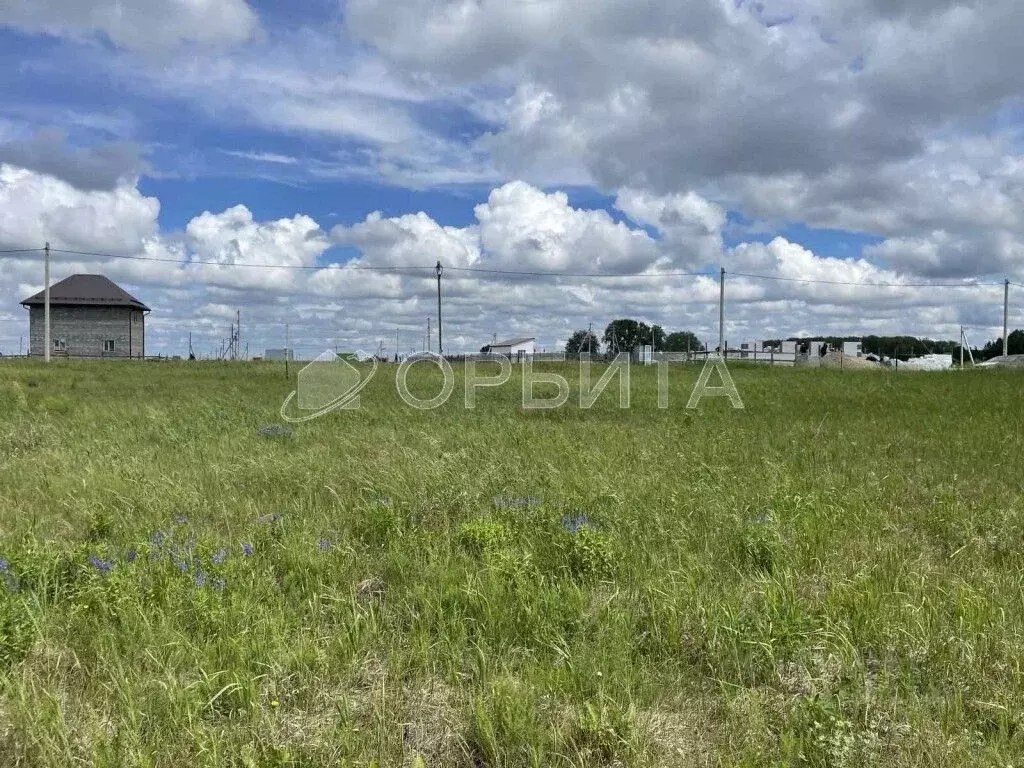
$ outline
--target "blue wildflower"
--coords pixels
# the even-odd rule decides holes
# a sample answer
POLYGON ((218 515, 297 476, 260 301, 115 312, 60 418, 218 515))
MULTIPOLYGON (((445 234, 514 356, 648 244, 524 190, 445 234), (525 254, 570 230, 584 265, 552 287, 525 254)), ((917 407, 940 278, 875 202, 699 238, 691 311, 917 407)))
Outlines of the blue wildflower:
POLYGON ((228 556, 228 551, 225 549, 221 549, 214 553, 211 559, 215 565, 222 565, 226 560, 228 556))
POLYGON ((527 497, 518 497, 514 498, 504 497, 495 497, 494 501, 496 508, 509 510, 516 509, 525 509, 542 506, 543 501, 539 498, 532 495, 527 497))
POLYGON ((177 524, 185 524, 188 522, 188 518, 184 514, 179 514, 174 517, 174 522, 177 524))
POLYGON ((326 539, 320 538, 318 542, 318 546, 321 552, 325 552, 330 551, 331 547, 331 543, 326 539))
POLYGON ((114 567, 112 563, 100 558, 95 555, 91 555, 89 558, 89 563, 96 569, 105 574, 109 573, 114 567))
POLYGON ((252 543, 245 543, 242 547, 244 556, 248 557, 253 555, 253 551, 254 551, 252 543))
POLYGON ((196 586, 201 589, 205 587, 206 583, 206 577, 205 572, 199 571, 195 578, 196 586))
POLYGON ((189 564, 183 559, 178 565, 179 570, 183 573, 187 573, 189 570, 189 564))
POLYGON ((9 591, 18 591, 19 587, 19 582, 13 573, 10 572, 10 566, 7 560, 0 559, 0 572, 3 576, 4 581, 9 591))
POLYGON ((572 534, 576 534, 585 527, 589 525, 589 518, 585 515, 575 515, 573 516, 564 516, 561 521, 561 524, 563 528, 572 534))
POLYGON ((131 550, 127 553, 126 558, 129 563, 134 562, 137 558, 138 554, 135 550, 131 550))
POLYGON ((222 591, 226 587, 227 583, 225 579, 221 578, 215 578, 212 584, 213 589, 217 591, 222 591))

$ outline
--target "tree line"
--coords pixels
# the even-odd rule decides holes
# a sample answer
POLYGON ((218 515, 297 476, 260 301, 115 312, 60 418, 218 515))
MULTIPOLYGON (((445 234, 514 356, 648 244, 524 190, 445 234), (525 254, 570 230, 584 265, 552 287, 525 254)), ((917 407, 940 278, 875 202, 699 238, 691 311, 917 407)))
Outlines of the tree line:
MULTIPOLYGON (((832 348, 842 349, 843 342, 852 341, 861 342, 863 354, 872 354, 905 361, 910 358, 931 354, 949 354, 959 358, 961 345, 959 341, 947 340, 939 340, 910 336, 888 336, 869 335, 861 337, 851 336, 830 336, 820 337, 832 348)), ((980 362, 1002 355, 1002 338, 987 341, 983 347, 972 347, 971 352, 975 360, 980 362)), ((1008 354, 1024 354, 1024 330, 1015 330, 1008 334, 1008 354)), ((765 340, 765 344, 779 344, 781 339, 765 340)), ((801 341, 802 337, 789 337, 786 341, 801 341)), ((967 347, 963 352, 968 358, 967 347)))
MULTIPOLYGON (((661 325, 651 325, 634 319, 622 318, 609 322, 601 337, 589 330, 576 330, 566 343, 565 352, 570 355, 588 353, 595 356, 603 354, 614 355, 620 352, 631 352, 644 345, 652 345, 656 351, 685 352, 703 352, 707 349, 695 333, 685 330, 666 333, 661 325)), ((862 343, 862 353, 903 360, 929 354, 948 354, 959 357, 961 342, 949 340, 937 340, 912 336, 890 336, 868 335, 864 336, 833 336, 815 337, 828 343, 830 347, 841 349, 844 342, 853 341, 862 343)), ((987 360, 1002 355, 1002 338, 987 341, 982 347, 972 347, 971 352, 976 361, 987 360)), ((1008 354, 1024 354, 1024 330, 1017 329, 1008 335, 1008 354)), ((763 343, 778 347, 784 339, 768 339, 763 343)), ((801 341, 807 338, 791 336, 785 341, 801 341)))
POLYGON ((615 355, 621 352, 631 352, 645 345, 650 345, 659 351, 685 352, 690 351, 705 351, 705 346, 693 332, 686 330, 666 333, 661 325, 652 325, 633 319, 624 318, 614 320, 607 325, 601 338, 589 330, 576 330, 566 343, 565 350, 568 355, 577 355, 582 353, 615 355))

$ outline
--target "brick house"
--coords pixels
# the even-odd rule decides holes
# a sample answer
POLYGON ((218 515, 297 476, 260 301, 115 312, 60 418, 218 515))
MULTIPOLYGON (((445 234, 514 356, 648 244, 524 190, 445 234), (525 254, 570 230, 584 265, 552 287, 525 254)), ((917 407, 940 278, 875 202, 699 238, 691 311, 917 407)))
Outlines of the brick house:
MULTIPOLYGON (((75 358, 104 359, 131 359, 145 357, 145 317, 150 309, 103 275, 78 274, 67 278, 50 287, 51 355, 75 358)), ((44 356, 44 291, 20 302, 29 310, 30 330, 29 355, 36 357, 44 356)))

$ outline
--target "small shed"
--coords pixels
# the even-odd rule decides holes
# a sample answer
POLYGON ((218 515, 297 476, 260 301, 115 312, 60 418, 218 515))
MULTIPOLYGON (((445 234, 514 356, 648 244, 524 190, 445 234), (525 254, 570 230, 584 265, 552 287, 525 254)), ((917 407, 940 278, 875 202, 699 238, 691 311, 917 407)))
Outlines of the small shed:
POLYGON ((484 347, 482 351, 486 354, 502 355, 511 358, 516 359, 527 356, 533 356, 536 351, 535 337, 522 337, 498 341, 484 347))

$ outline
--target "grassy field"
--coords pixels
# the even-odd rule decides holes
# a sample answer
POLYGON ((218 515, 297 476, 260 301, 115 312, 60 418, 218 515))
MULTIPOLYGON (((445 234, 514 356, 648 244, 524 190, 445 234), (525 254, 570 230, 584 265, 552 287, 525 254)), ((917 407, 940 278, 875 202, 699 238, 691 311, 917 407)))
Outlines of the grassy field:
MULTIPOLYGON (((401 406, 386 368, 363 393, 362 407, 297 426, 292 437, 261 437, 294 385, 272 364, 1 364, 0 378, 0 766, 200 766, 1020 766, 1024 760, 1024 527, 1021 377, 1013 372, 906 374, 732 367, 746 410, 717 398, 690 412, 683 407, 699 370, 674 368, 670 409, 657 410, 654 370, 634 371, 633 409, 618 410, 611 389, 593 410, 521 411, 516 385, 480 392, 475 412, 455 402, 429 413, 401 406)), ((412 388, 429 396, 432 375, 420 371, 412 388)))

